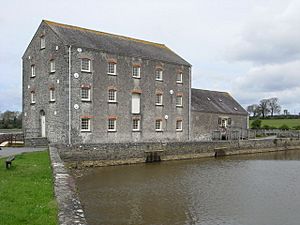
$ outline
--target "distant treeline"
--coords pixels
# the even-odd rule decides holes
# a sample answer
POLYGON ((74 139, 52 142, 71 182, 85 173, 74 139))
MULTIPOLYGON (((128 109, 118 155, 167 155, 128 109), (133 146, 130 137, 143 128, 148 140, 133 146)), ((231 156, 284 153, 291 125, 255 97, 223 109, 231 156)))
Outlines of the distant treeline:
POLYGON ((4 112, 0 112, 0 129, 21 129, 22 127, 22 113, 18 111, 6 111, 4 112))
MULTIPOLYGON (((264 120, 271 119, 300 119, 300 115, 275 115, 273 116, 267 116, 263 118, 264 120)), ((261 118, 260 116, 250 116, 250 120, 253 120, 261 118)))

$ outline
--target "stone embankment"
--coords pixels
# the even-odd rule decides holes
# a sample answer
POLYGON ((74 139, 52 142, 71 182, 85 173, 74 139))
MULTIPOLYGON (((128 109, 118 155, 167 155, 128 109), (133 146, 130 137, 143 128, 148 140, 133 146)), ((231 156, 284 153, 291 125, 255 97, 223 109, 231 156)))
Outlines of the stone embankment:
POLYGON ((80 167, 99 166, 117 165, 139 163, 143 163, 148 159, 149 155, 153 153, 154 158, 158 158, 162 161, 168 160, 191 159, 206 157, 211 157, 227 155, 257 153, 288 150, 295 149, 300 149, 300 139, 281 138, 283 139, 248 140, 226 141, 190 142, 179 142, 157 143, 119 143, 97 144, 88 144, 74 145, 70 147, 62 146, 56 146, 63 161, 67 162, 76 168, 80 167))
POLYGON ((55 193, 55 195, 58 205, 59 212, 58 213, 59 224, 62 225, 87 225, 87 224, 82 207, 76 192, 76 188, 74 179, 70 176, 61 159, 55 147, 50 147, 49 149, 50 153, 51 163, 53 174, 55 193))

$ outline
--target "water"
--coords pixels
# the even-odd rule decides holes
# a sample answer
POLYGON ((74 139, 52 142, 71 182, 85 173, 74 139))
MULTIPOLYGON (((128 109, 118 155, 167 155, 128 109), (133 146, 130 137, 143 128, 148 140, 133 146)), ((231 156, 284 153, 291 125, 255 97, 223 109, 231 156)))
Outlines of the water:
POLYGON ((96 168, 85 171, 83 176, 77 179, 80 198, 83 204, 88 223, 92 225, 103 224, 107 225, 130 224, 160 224, 177 225, 188 224, 211 225, 221 224, 228 225, 300 225, 300 150, 294 151, 228 157, 221 159, 208 159, 166 162, 155 164, 146 164, 100 168, 96 168))

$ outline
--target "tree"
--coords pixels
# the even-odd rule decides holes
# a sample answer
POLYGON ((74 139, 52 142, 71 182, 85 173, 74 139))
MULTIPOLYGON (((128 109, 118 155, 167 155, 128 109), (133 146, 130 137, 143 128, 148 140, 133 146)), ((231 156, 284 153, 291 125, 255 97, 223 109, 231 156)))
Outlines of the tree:
POLYGON ((270 112, 269 103, 269 99, 262 99, 259 104, 259 110, 261 113, 263 118, 270 112))
POLYGON ((270 98, 269 101, 269 106, 271 114, 272 117, 274 114, 275 113, 280 113, 281 109, 281 105, 280 107, 278 98, 274 97, 275 98, 270 98))
POLYGON ((262 121, 258 119, 257 119, 253 121, 251 125, 251 128, 254 129, 260 129, 261 127, 261 125, 262 121))
POLYGON ((253 117, 257 116, 258 112, 258 108, 259 108, 257 104, 251 104, 253 105, 249 105, 247 108, 247 110, 250 115, 253 114, 253 117))

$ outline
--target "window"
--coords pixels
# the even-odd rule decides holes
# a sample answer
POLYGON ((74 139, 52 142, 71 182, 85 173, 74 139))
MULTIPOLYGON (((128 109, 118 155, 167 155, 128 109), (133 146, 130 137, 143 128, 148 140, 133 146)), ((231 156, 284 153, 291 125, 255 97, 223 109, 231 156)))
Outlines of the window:
POLYGON ((50 90, 50 102, 54 102, 55 100, 55 90, 56 89, 52 88, 50 90))
POLYGON ((109 119, 108 122, 108 131, 116 131, 116 119, 109 119))
POLYGON ((117 91, 113 89, 109 90, 108 91, 108 102, 116 102, 117 101, 116 98, 117 91))
POLYGON ((138 66, 134 66, 132 69, 132 76, 135 78, 140 78, 140 67, 138 66))
POLYGON ((140 94, 136 93, 133 93, 132 96, 132 114, 139 114, 140 112, 140 94))
POLYGON ((82 88, 81 91, 81 97, 82 101, 90 101, 90 88, 82 88))
POLYGON ((34 91, 32 91, 31 94, 31 104, 35 104, 36 102, 36 96, 34 91))
POLYGON ((177 96, 176 99, 176 106, 178 107, 182 107, 182 96, 177 96))
POLYGON ((231 118, 228 118, 228 125, 231 125, 232 121, 231 118))
POLYGON ((50 62, 50 71, 51 73, 55 72, 55 62, 56 61, 52 60, 50 62))
POLYGON ((45 36, 42 36, 40 39, 40 48, 43 49, 45 48, 45 36))
POLYGON ((132 130, 135 131, 140 131, 140 119, 133 119, 132 122, 132 130))
POLYGON ((182 72, 178 73, 177 76, 176 83, 183 83, 183 76, 182 72))
POLYGON ((163 79, 163 71, 161 69, 157 69, 159 70, 156 70, 156 80, 158 81, 162 81, 163 79))
POLYGON ((162 131, 162 120, 156 120, 155 125, 155 130, 158 131, 162 131))
POLYGON ((176 131, 182 131, 182 120, 177 120, 176 123, 176 131))
POLYGON ((81 131, 90 131, 90 119, 88 118, 82 118, 81 121, 81 131))
POLYGON ((111 75, 116 75, 116 63, 110 62, 108 64, 108 72, 107 73, 111 75))
POLYGON ((88 72, 90 72, 91 63, 90 59, 81 59, 81 71, 88 72))
POLYGON ((36 76, 35 73, 35 65, 31 65, 31 77, 35 77, 36 76))
POLYGON ((157 105, 162 105, 163 97, 163 95, 161 94, 156 94, 156 98, 155 103, 157 105))

